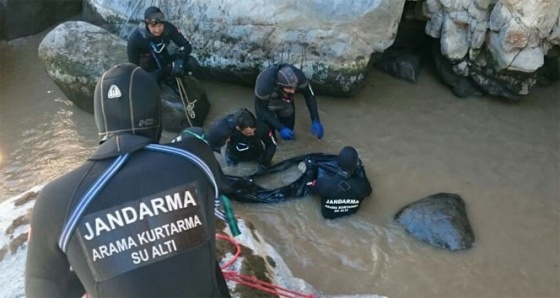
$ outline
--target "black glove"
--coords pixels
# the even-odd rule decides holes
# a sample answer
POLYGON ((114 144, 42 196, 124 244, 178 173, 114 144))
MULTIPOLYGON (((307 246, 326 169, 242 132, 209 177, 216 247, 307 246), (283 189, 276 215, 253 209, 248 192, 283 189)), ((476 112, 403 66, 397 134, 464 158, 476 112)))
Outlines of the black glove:
POLYGON ((171 75, 175 77, 179 77, 184 75, 185 72, 184 67, 184 60, 179 58, 172 62, 172 66, 171 75))
POLYGON ((267 166, 263 164, 259 164, 258 168, 257 169, 257 170, 254 175, 257 175, 258 176, 266 174, 267 170, 268 172, 268 168, 267 166))

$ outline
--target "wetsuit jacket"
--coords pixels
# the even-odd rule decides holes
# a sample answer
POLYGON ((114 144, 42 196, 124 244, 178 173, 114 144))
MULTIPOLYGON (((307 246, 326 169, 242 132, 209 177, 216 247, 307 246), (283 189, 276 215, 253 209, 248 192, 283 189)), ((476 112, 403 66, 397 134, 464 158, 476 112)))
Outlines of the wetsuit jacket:
POLYGON ((289 98, 283 98, 282 93, 282 88, 277 85, 276 79, 278 71, 284 66, 290 66, 298 79, 297 91, 303 94, 312 121, 320 121, 315 96, 307 79, 304 73, 293 65, 285 64, 276 64, 265 69, 260 73, 256 79, 254 96, 256 117, 266 122, 279 131, 286 126, 274 115, 271 109, 284 105, 288 102, 293 103, 293 97, 289 98))
MULTIPOLYGON (((70 267, 74 270, 90 297, 208 297, 229 296, 228 290, 215 257, 215 227, 214 206, 215 188, 201 169, 188 159, 170 154, 141 149, 152 140, 140 136, 122 135, 106 140, 83 165, 50 183, 41 191, 33 211, 26 267, 26 297, 66 297, 68 290, 72 285, 67 284, 70 267), (58 240, 67 219, 96 180, 120 154, 133 152, 127 161, 99 193, 86 210, 70 239, 65 253, 59 248, 58 240)), ((219 166, 210 147, 202 141, 195 138, 188 138, 166 146, 184 149, 196 155, 206 163, 221 184, 219 166)))
POLYGON ((164 21, 164 30, 160 36, 156 37, 150 34, 146 26, 141 26, 135 29, 129 36, 127 44, 127 52, 129 62, 137 65, 149 72, 165 69, 166 65, 172 62, 172 58, 167 49, 171 40, 180 48, 184 49, 177 52, 177 57, 186 60, 192 51, 192 47, 188 40, 184 37, 174 25, 168 22, 164 21))
POLYGON ((347 178, 346 173, 339 169, 333 171, 328 169, 319 169, 319 177, 315 182, 313 187, 317 193, 321 198, 321 211, 324 218, 331 219, 356 213, 360 206, 363 199, 371 194, 372 190, 370 183, 360 162, 360 164, 353 174, 347 178))
POLYGON ((227 143, 227 153, 233 158, 235 162, 246 161, 254 161, 269 167, 276 150, 276 142, 273 134, 270 130, 267 125, 260 121, 257 121, 255 135, 251 137, 247 137, 237 130, 234 115, 231 114, 212 124, 207 135, 207 140, 214 151, 220 153, 220 149, 227 143))

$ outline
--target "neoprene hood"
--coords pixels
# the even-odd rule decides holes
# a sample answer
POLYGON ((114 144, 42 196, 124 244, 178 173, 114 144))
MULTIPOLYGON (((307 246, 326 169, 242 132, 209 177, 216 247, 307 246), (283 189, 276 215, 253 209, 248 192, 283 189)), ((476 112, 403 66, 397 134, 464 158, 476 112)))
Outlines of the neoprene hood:
POLYGON ((292 88, 296 88, 298 83, 298 80, 296 75, 292 69, 292 68, 288 66, 284 66, 278 71, 276 81, 277 79, 277 84, 280 86, 292 88))
POLYGON ((153 24, 157 24, 162 22, 165 21, 165 16, 158 7, 152 6, 150 6, 145 10, 144 17, 146 23, 153 24))
POLYGON ((96 86, 94 96, 94 116, 101 143, 114 135, 123 134, 141 135, 159 141, 162 130, 162 106, 160 96, 160 89, 154 78, 141 68, 131 63, 125 63, 114 66, 105 72, 99 80, 96 86))
POLYGON ((345 146, 340 152, 337 159, 340 168, 345 171, 349 172, 353 172, 356 168, 358 164, 358 160, 359 160, 357 151, 352 147, 348 146, 345 146))

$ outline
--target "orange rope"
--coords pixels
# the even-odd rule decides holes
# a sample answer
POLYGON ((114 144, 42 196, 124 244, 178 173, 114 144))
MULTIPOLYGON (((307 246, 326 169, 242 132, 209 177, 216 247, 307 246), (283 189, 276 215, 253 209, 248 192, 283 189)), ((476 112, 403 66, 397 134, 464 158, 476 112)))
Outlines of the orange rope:
POLYGON ((221 267, 224 277, 228 280, 235 282, 242 285, 247 286, 272 294, 282 297, 295 298, 299 297, 312 298, 316 297, 312 294, 306 294, 280 287, 270 283, 259 280, 257 278, 250 276, 242 275, 234 271, 224 271, 224 269, 232 265, 236 261, 240 254, 241 250, 240 246, 234 239, 227 235, 223 234, 216 234, 216 238, 219 239, 226 240, 233 244, 236 248, 236 252, 233 258, 221 267))

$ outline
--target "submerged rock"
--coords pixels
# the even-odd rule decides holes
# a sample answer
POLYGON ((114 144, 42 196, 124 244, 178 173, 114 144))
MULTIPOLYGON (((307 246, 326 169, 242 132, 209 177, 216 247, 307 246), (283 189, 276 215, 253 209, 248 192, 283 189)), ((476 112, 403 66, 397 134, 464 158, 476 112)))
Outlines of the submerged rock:
POLYGON ((419 200, 408 205, 400 209, 394 217, 397 223, 402 226, 414 237, 431 245, 450 250, 457 250, 468 249, 472 247, 474 243, 474 234, 468 219, 466 212, 465 203, 459 195, 450 193, 439 193, 419 200))

